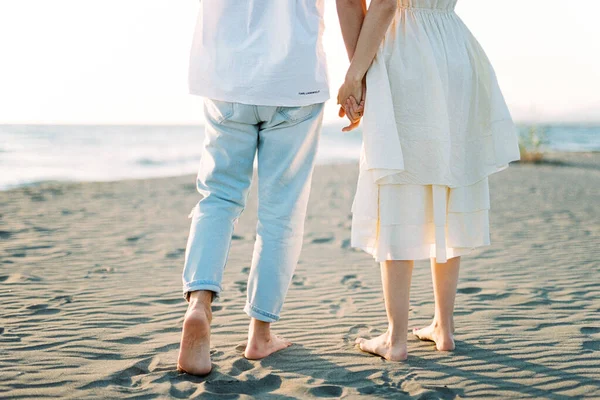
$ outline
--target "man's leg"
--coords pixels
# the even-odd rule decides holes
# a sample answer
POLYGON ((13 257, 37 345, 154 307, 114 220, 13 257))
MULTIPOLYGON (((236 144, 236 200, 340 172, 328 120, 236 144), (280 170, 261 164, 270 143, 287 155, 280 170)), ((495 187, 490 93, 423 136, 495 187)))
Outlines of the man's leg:
POLYGON ((259 202, 257 235, 248 285, 248 300, 245 311, 252 318, 249 330, 249 341, 244 355, 250 359, 260 359, 276 351, 288 347, 291 343, 270 333, 270 323, 278 320, 301 250, 304 228, 304 223, 316 153, 321 129, 323 104, 305 107, 281 108, 272 111, 259 133, 258 158, 259 202))
POLYGON ((206 135, 197 182, 198 190, 204 197, 193 210, 191 227, 187 245, 183 278, 183 292, 190 303, 184 321, 178 365, 178 369, 197 375, 204 375, 211 371, 210 350, 210 336, 211 304, 213 296, 220 293, 223 273, 228 255, 235 222, 244 208, 249 187, 251 182, 258 137, 257 119, 251 106, 206 100, 205 105, 206 127, 205 131, 206 135))

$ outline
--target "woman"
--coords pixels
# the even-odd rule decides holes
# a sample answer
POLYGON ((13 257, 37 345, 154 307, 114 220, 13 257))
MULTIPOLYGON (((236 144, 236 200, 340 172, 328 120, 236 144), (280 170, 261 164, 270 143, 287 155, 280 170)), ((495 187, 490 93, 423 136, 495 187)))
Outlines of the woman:
POLYGON ((372 0, 367 12, 365 0, 338 0, 338 12, 351 64, 337 98, 341 105, 340 116, 347 115, 352 122, 345 130, 355 129, 364 111, 363 143, 357 192, 353 206, 352 244, 372 255, 381 265, 381 274, 389 326, 387 332, 375 339, 356 339, 361 350, 379 355, 389 360, 399 361, 407 358, 407 333, 410 285, 414 260, 430 259, 435 299, 435 313, 431 326, 413 331, 420 339, 434 341, 439 351, 454 350, 454 327, 453 312, 461 257, 476 248, 489 245, 489 199, 488 176, 507 167, 510 162, 519 159, 516 131, 491 66, 482 49, 454 11, 457 0, 372 0))

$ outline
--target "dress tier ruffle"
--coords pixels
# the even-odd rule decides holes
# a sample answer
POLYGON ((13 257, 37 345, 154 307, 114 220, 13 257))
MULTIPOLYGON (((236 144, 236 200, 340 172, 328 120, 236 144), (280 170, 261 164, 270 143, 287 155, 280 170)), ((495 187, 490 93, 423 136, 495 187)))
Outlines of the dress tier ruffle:
POLYGON ((377 260, 414 260, 435 257, 439 263, 450 258, 466 254, 476 247, 489 245, 489 190, 487 177, 507 167, 510 162, 520 158, 516 130, 501 92, 493 69, 483 50, 453 10, 457 0, 398 0, 401 6, 367 75, 367 93, 363 125, 363 143, 357 192, 353 206, 352 245, 369 253, 377 260))

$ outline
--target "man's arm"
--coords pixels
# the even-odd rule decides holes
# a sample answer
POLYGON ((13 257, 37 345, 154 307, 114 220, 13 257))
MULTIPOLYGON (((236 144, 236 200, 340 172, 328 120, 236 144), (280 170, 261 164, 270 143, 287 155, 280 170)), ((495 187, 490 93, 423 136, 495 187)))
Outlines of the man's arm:
POLYGON ((366 0, 337 0, 336 3, 338 16, 343 37, 350 62, 354 55, 366 12, 367 13, 366 0))

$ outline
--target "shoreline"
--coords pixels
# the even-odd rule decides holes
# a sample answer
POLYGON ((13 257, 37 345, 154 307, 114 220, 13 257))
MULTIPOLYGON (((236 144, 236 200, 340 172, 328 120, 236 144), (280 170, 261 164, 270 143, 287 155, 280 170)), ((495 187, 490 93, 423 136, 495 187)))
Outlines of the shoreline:
MULTIPOLYGON (((513 165, 533 165, 540 166, 549 165, 561 167, 590 167, 594 169, 600 164, 596 161, 596 158, 600 159, 600 151, 574 151, 570 152, 558 151, 547 151, 543 152, 544 158, 539 162, 526 162, 518 161, 510 164, 513 165)), ((138 178, 134 177, 130 178, 110 180, 83 180, 79 181, 75 180, 44 180, 22 184, 5 188, 0 187, 0 193, 13 191, 22 189, 61 185, 109 183, 128 182, 132 181, 145 180, 177 179, 195 175, 188 173, 183 174, 162 176, 151 176, 138 178)), ((357 166, 358 161, 345 160, 331 162, 317 163, 315 167, 340 166, 357 166)))

